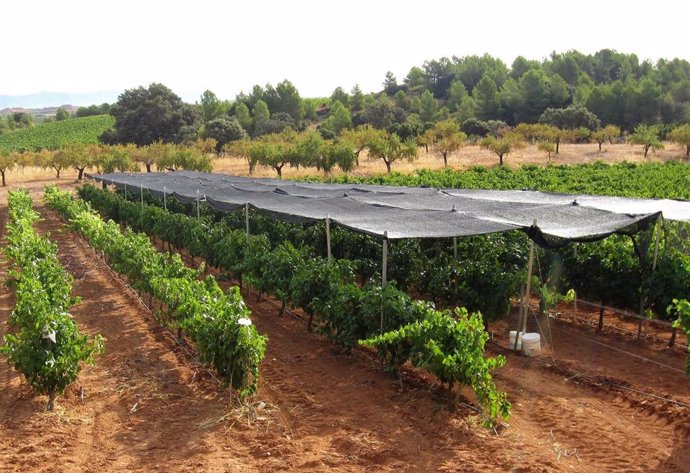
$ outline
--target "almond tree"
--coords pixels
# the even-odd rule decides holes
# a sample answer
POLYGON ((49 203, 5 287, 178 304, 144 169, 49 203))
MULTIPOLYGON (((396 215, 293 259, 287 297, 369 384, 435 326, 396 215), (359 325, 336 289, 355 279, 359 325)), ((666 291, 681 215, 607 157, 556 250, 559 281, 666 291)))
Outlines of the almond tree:
POLYGON ((685 158, 690 157, 690 124, 685 124, 680 126, 671 131, 668 136, 668 140, 680 146, 685 147, 685 158))
POLYGON ((396 134, 390 134, 382 130, 378 130, 368 143, 369 152, 370 158, 378 159, 382 159, 386 165, 387 171, 390 175, 391 169, 391 164, 396 161, 403 159, 410 161, 416 159, 418 155, 416 142, 413 140, 402 141, 396 134))
POLYGON ((6 172, 12 169, 15 165, 17 161, 16 153, 11 153, 4 149, 0 149, 0 173, 2 177, 2 186, 6 186, 6 172))
POLYGON ((602 145, 605 141, 609 141, 610 143, 621 135, 621 131, 619 127, 615 125, 607 125, 605 128, 597 130, 592 133, 592 139, 598 143, 599 148, 598 149, 600 153, 602 150, 602 145))
POLYGON ((656 150, 664 149, 664 147, 659 138, 659 129, 655 126, 649 126, 641 124, 636 127, 630 138, 630 144, 639 144, 643 146, 645 159, 647 157, 649 149, 656 150))
POLYGON ((499 165, 503 167, 503 157, 515 150, 523 148, 525 145, 521 138, 517 135, 513 133, 508 133, 499 138, 491 136, 484 138, 480 143, 480 147, 488 150, 496 154, 499 158, 499 165))
POLYGON ((434 140, 431 148, 442 156, 444 163, 444 167, 447 167, 447 161, 448 155, 464 146, 468 136, 459 131, 459 125, 453 119, 449 119, 437 123, 432 129, 434 140))

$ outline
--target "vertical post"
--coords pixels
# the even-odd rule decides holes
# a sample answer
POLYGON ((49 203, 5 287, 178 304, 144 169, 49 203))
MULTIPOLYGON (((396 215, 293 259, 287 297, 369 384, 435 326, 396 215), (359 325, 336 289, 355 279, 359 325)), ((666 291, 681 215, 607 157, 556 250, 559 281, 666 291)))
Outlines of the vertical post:
MULTIPOLYGON (((661 230, 662 230, 659 224, 656 225, 655 248, 654 246, 653 262, 652 273, 656 270, 658 255, 659 243, 661 230)), ((664 216, 660 217, 661 223, 662 226, 664 222, 663 220, 663 217, 664 216)))
POLYGON ((164 185, 163 190, 163 196, 164 210, 167 211, 167 203, 166 192, 166 188, 164 185))
POLYGON ((140 195, 141 209, 143 213, 144 207, 143 188, 143 185, 140 185, 140 195))
MULTIPOLYGON (((657 222, 655 226, 656 233, 655 238, 653 258, 652 273, 656 270, 658 258, 658 253, 661 230, 659 223, 657 222)), ((640 316, 645 318, 641 318, 639 322, 637 339, 639 340, 643 332, 643 324, 644 326, 644 332, 647 332, 648 328, 649 321, 646 317, 644 311, 644 300, 641 300, 640 305, 640 316)), ((663 223, 663 215, 660 218, 662 225, 663 223)))
POLYGON ((457 246, 457 238, 455 235, 453 238, 453 249, 454 259, 457 260, 458 249, 457 246))
POLYGON ((524 334, 526 331, 526 327, 528 308, 529 299, 531 286, 531 281, 533 265, 534 255, 534 241, 531 241, 530 248, 530 252, 528 264, 528 270, 526 284, 526 288, 525 297, 523 300, 524 307, 523 308, 522 331, 524 334))
POLYGON ((327 258, 329 263, 332 261, 331 244, 330 218, 328 215, 326 218, 326 234, 327 254, 327 258))
MULTIPOLYGON (((387 274, 388 252, 388 237, 387 232, 385 230, 382 245, 382 289, 386 287, 387 283, 387 274)), ((380 333, 383 334, 384 324, 384 298, 383 291, 382 292, 380 327, 380 333)))
MULTIPOLYGON (((517 350, 518 341, 522 331, 523 335, 526 330, 527 310, 528 300, 530 292, 534 253, 534 243, 533 239, 530 243, 530 252, 528 262, 528 268, 524 294, 523 295, 519 312, 518 323, 513 350, 517 350)), ((532 225, 536 226, 536 219, 532 225)))
POLYGON ((127 185, 125 182, 124 187, 124 199, 127 200, 127 185))
POLYGON ((249 228, 249 205, 247 202, 245 205, 245 221, 246 229, 247 245, 249 242, 250 231, 249 228))
POLYGON ((196 195, 196 213, 197 221, 200 217, 200 204, 199 191, 197 188, 196 195))
MULTIPOLYGON (((573 304, 574 313, 574 317, 577 318, 578 307, 577 304, 577 293, 575 290, 574 295, 573 304)), ((577 257, 577 243, 578 242, 574 243, 574 247, 573 251, 575 256, 577 257)))

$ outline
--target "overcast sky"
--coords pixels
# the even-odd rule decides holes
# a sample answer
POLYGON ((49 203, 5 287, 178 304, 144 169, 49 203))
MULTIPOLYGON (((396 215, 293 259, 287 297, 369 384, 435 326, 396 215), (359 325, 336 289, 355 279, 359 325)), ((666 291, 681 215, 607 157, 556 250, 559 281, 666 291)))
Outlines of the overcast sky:
POLYGON ((517 55, 540 60, 554 51, 563 52, 573 48, 589 54, 605 47, 639 55, 640 59, 681 58, 690 59, 690 38, 687 25, 690 3, 685 0, 530 0, 486 0, 482 1, 418 0, 223 1, 219 0, 104 0, 74 1, 0 0, 0 95, 18 95, 43 91, 66 92, 89 92, 125 89, 160 81, 187 100, 194 101, 207 88, 227 100, 256 83, 276 83, 287 78, 297 86, 302 96, 327 96, 339 85, 348 90, 357 82, 366 93, 379 89, 388 69, 401 80, 412 67, 428 59, 488 53, 504 60, 509 66, 517 55))

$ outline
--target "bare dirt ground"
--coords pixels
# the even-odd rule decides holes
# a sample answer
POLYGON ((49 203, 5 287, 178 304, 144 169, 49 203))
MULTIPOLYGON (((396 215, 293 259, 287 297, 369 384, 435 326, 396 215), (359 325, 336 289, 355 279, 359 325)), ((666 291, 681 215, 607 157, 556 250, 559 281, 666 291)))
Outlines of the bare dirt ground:
MULTIPOLYGON (((106 353, 85 369, 51 414, 44 411, 46 398, 35 394, 4 361, 0 365, 0 471, 181 471, 244 472, 259 471, 358 472, 362 471, 461 472, 500 471, 525 472, 568 471, 590 472, 613 471, 690 472, 690 411, 679 403, 690 404, 690 382, 681 371, 685 354, 658 344, 634 340, 609 329, 597 336, 588 325, 561 320, 539 319, 542 328, 549 328, 541 358, 527 358, 504 350, 513 318, 491 326, 496 340, 488 346, 490 354, 506 353, 509 363, 495 373, 498 386, 509 392, 514 416, 495 433, 480 426, 475 411, 463 405, 449 411, 443 391, 424 373, 409 372, 406 387, 401 390, 396 380, 378 371, 375 361, 362 352, 346 355, 320 336, 307 333, 303 322, 290 316, 279 318, 273 301, 244 293, 259 331, 269 336, 268 351, 262 366, 261 388, 249 407, 239 410, 230 393, 220 387, 156 321, 152 313, 78 236, 67 230, 55 213, 40 207, 44 219, 36 227, 58 243, 63 264, 75 276, 74 293, 84 298, 72 311, 82 331, 106 336, 106 353), (84 387, 84 401, 79 398, 79 388, 84 387)), ((12 291, 3 285, 0 289, 0 335, 9 330, 6 322, 14 302, 12 291)), ((5 233, 6 193, 0 190, 0 232, 5 233)), ((44 180, 26 182, 39 205, 44 180)), ((473 393, 462 390, 464 402, 475 406, 473 393)), ((73 187, 74 181, 63 180, 62 187, 73 187)), ((536 326, 537 318, 530 318, 530 331, 536 326)))

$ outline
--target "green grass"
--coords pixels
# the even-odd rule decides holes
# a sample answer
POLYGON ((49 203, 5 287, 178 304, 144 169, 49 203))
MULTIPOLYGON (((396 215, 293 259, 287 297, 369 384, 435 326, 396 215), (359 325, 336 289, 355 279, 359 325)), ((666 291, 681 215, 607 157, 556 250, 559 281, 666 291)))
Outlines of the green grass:
POLYGON ((0 135, 0 149, 6 149, 12 151, 18 151, 48 149, 55 149, 66 143, 81 143, 94 144, 98 143, 98 137, 106 130, 113 126, 115 120, 109 115, 97 115, 80 118, 73 118, 61 121, 56 121, 10 132, 0 135))

